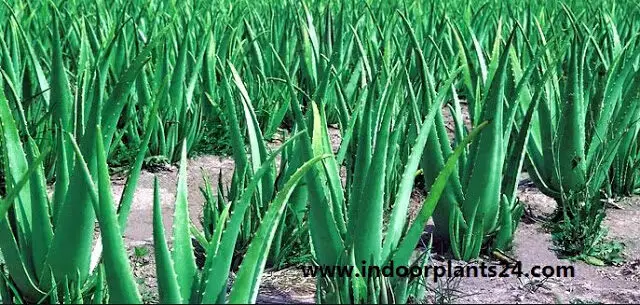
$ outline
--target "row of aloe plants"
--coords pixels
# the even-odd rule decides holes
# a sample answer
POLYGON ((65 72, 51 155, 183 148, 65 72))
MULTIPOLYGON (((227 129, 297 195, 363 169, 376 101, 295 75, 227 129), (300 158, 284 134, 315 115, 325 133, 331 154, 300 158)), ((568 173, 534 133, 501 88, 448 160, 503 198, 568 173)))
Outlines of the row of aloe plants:
MULTIPOLYGON (((555 240, 565 253, 599 265, 615 259, 617 248, 603 242, 604 197, 635 192, 635 138, 637 134, 637 54, 634 24, 614 23, 608 8, 558 7, 552 9, 514 7, 510 20, 487 17, 482 13, 495 8, 497 17, 505 12, 487 3, 453 20, 436 12, 447 9, 434 4, 426 14, 417 3, 411 9, 390 4, 359 11, 353 7, 305 6, 279 11, 270 6, 270 18, 260 17, 258 9, 211 8, 200 3, 174 6, 156 3, 141 12, 122 4, 113 12, 102 4, 91 8, 104 17, 105 30, 89 27, 90 16, 68 24, 73 9, 13 5, 3 40, 2 149, 7 197, 2 200, 3 224, 1 248, 7 271, 1 291, 3 300, 66 302, 88 301, 133 302, 141 301, 126 258, 122 238, 140 170, 149 154, 182 161, 174 221, 173 252, 167 246, 155 201, 154 232, 157 270, 162 302, 224 302, 230 270, 239 270, 229 301, 255 302, 261 272, 267 265, 280 267, 301 251, 321 265, 384 265, 390 263, 427 264, 423 256, 417 261, 412 254, 432 213, 436 226, 435 235, 457 259, 473 260, 484 250, 509 250, 522 210, 515 192, 523 166, 541 190, 559 202, 553 228, 555 240), (206 187, 205 233, 190 230, 186 193, 185 159, 203 133, 204 120, 224 116, 236 165, 230 189, 206 187), (113 207, 106 160, 127 146, 135 148, 127 185, 116 211, 113 207), (51 10, 50 63, 43 67, 37 53, 48 48, 27 38, 49 21, 26 17, 35 10, 51 10), (428 193, 415 220, 406 219, 416 172, 421 172, 428 193), (264 142, 285 122, 287 142, 273 153, 264 142), (196 271, 190 234, 206 249, 205 271, 196 271), (343 139, 336 152, 330 145, 327 124, 338 123, 343 139), (454 119, 454 136, 449 138, 444 117, 447 110, 454 119), (102 237, 94 247, 94 220, 98 221, 102 237), (52 197, 47 192, 47 178, 56 177, 52 197), (597 12, 596 21, 583 21, 585 13, 597 12), (564 22, 562 32, 550 26, 558 20, 564 22), (415 26, 419 16, 427 16, 424 27, 415 26), (470 118, 467 125, 462 108, 466 103, 470 118), (213 22, 215 15, 229 22, 213 22)), ((422 283, 384 277, 372 279, 318 279, 318 302, 400 302, 423 295, 422 283)))

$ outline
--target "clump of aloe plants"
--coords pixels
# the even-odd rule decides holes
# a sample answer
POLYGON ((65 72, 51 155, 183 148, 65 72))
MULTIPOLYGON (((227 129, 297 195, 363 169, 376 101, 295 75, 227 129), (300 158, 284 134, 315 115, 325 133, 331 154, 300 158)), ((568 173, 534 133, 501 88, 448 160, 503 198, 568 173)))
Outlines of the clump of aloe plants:
MULTIPOLYGON (((598 33, 591 33, 577 26, 572 12, 567 9, 566 13, 573 32, 569 39, 557 51, 557 55, 567 57, 561 66, 549 65, 543 69, 550 69, 554 75, 540 88, 542 99, 539 105, 537 133, 533 134, 528 148, 531 165, 529 172, 541 190, 555 199, 558 205, 552 228, 555 241, 563 255, 580 258, 597 265, 620 262, 620 245, 606 240, 602 224, 605 214, 610 169, 619 151, 626 148, 621 145, 635 128, 639 111, 638 88, 640 77, 637 67, 640 51, 633 48, 636 38, 630 38, 629 43, 624 46, 617 44, 608 56, 603 55, 595 40, 604 35, 603 39, 608 39, 607 35, 615 33, 615 29, 607 28, 598 33)), ((552 61, 551 56, 547 53, 547 60, 552 61)))

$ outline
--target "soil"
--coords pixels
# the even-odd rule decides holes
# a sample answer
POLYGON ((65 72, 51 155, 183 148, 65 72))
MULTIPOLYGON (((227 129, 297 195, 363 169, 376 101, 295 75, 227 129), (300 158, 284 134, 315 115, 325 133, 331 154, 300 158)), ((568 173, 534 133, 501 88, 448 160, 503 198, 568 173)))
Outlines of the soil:
MULTIPOLYGON (((636 221, 640 216, 640 198, 629 198, 615 204, 621 209, 609 209, 605 223, 609 230, 609 237, 625 244, 625 263, 619 266, 598 267, 559 258, 552 249, 551 235, 542 227, 542 221, 554 210, 555 202, 541 193, 528 182, 525 173, 517 196, 527 206, 526 220, 520 223, 516 233, 513 251, 508 255, 522 263, 522 271, 526 272, 535 265, 548 266, 573 266, 575 271, 574 278, 492 277, 443 278, 436 283, 429 281, 426 303, 595 303, 640 303, 640 227, 636 221)), ((157 288, 153 258, 152 218, 153 181, 156 176, 159 181, 167 236, 171 236, 171 224, 178 170, 173 166, 167 166, 164 170, 153 172, 143 171, 137 189, 125 236, 134 269, 134 273, 139 280, 142 294, 146 302, 157 303, 157 288)), ((267 270, 262 279, 258 303, 314 303, 315 279, 303 277, 299 269, 294 267, 277 271, 267 270)), ((199 227, 204 199, 200 191, 205 174, 211 180, 215 190, 220 173, 223 183, 229 184, 233 169, 233 159, 213 156, 202 156, 188 161, 188 192, 190 216, 195 224, 199 227)), ((424 195, 416 191, 413 197, 414 201, 410 215, 415 215, 424 195)), ((115 195, 119 196, 124 186, 124 179, 114 178, 113 185, 115 195)), ((335 150, 340 140, 335 130, 331 130, 331 137, 335 150)), ((445 264, 442 258, 434 254, 432 261, 434 265, 445 264)), ((478 263, 496 264, 488 259, 482 259, 478 263)))

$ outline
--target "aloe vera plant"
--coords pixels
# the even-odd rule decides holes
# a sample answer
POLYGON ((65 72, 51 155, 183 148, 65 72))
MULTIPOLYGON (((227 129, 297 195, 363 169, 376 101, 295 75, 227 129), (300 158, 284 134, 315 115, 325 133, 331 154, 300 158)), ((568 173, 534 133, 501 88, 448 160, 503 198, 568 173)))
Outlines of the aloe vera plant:
MULTIPOLYGON (((55 244, 54 234, 65 234, 62 229, 53 227, 57 220, 52 223, 53 218, 49 213, 52 203, 48 196, 44 178, 42 162, 44 155, 35 155, 34 149, 35 145, 31 139, 25 146, 14 136, 16 129, 12 117, 8 114, 6 100, 0 90, 0 111, 3 115, 3 125, 2 132, 7 144, 4 149, 22 150, 24 146, 28 152, 26 156, 32 161, 30 166, 24 168, 24 178, 13 181, 21 171, 16 170, 14 176, 9 176, 8 180, 16 183, 7 197, 2 199, 2 241, 0 245, 9 275, 7 279, 14 288, 6 299, 19 301, 37 302, 48 299, 56 304, 61 297, 67 302, 81 301, 85 297, 92 297, 83 294, 85 285, 91 285, 89 277, 93 278, 97 275, 91 269, 89 260, 84 264, 76 263, 74 275, 56 276, 51 252, 55 244), (24 204, 29 204, 37 209, 33 210, 29 218, 15 216, 17 211, 24 210, 24 204), (29 186, 30 201, 20 200, 20 194, 24 195, 25 186, 29 186), (87 272, 86 278, 76 277, 81 270, 87 272), (26 239, 42 244, 29 246, 26 239), (20 227, 32 223, 27 227, 20 227), (38 197, 41 201, 35 201, 38 197)), ((94 205, 98 205, 101 199, 98 195, 98 188, 91 184, 87 184, 86 194, 94 205)), ((76 169, 78 177, 74 180, 78 183, 87 183, 86 177, 90 175, 88 167, 78 165, 76 169)), ((68 132, 66 136, 77 158, 82 159, 81 150, 68 132)), ((136 175, 140 171, 133 170, 134 174, 130 176, 129 183, 137 179, 136 175)), ((64 222, 66 215, 60 214, 57 219, 64 222)), ((95 150, 104 154, 103 146, 95 150)), ((90 246, 93 239, 93 234, 88 237, 90 246)), ((94 138, 102 144, 103 137, 94 138)), ((125 200, 121 202, 125 206, 131 203, 125 200)), ((89 247, 83 255, 92 253, 89 247)), ((18 160, 13 160, 11 164, 19 164, 18 160)), ((107 251, 106 256, 108 258, 111 251, 107 251)), ((54 190, 53 198, 57 198, 54 190)), ((114 207, 111 202, 108 207, 114 207)), ((115 218, 109 221, 119 221, 115 218)), ((118 237, 121 231, 116 231, 118 237)), ((110 183, 109 177, 106 183, 110 183)))
MULTIPOLYGON (((173 250, 169 251, 163 225, 158 183, 156 178, 154 185, 154 246, 160 303, 226 303, 227 297, 227 284, 236 243, 239 237, 240 229, 262 177, 270 167, 268 161, 257 170, 254 177, 236 200, 225 207, 225 211, 215 223, 213 238, 206 243, 207 255, 204 268, 201 274, 196 268, 192 245, 190 240, 186 173, 186 143, 183 145, 173 224, 173 250)), ((228 301, 232 303, 255 303, 261 276, 265 266, 270 247, 274 239, 279 224, 293 190, 309 169, 327 156, 319 155, 302 165, 285 184, 272 201, 268 210, 263 216, 263 220, 250 243, 231 290, 228 301)), ((121 237, 117 233, 118 226, 112 205, 100 202, 101 216, 99 220, 104 236, 103 242, 116 242, 109 247, 110 256, 105 257, 104 265, 106 277, 106 286, 109 290, 109 302, 119 302, 140 303, 138 288, 134 285, 131 268, 127 262, 121 237)), ((105 183, 105 179, 100 179, 100 193, 109 201, 110 185, 105 183)), ((270 162, 289 144, 290 140, 268 158, 270 162)), ((102 169, 106 169, 106 160, 98 158, 102 169)))
MULTIPOLYGON (((70 129, 63 118, 58 120, 55 153, 58 179, 51 198, 47 192, 44 164, 37 162, 40 157, 39 149, 24 121, 25 113, 19 106, 14 113, 3 91, 0 95, 0 112, 2 116, 2 152, 6 158, 4 173, 11 190, 20 190, 10 202, 3 202, 3 209, 8 209, 8 214, 3 216, 0 247, 8 272, 8 281, 14 288, 9 299, 24 302, 37 302, 45 300, 71 302, 84 300, 85 284, 90 286, 97 272, 91 265, 91 260, 99 259, 99 251, 92 255, 93 225, 96 214, 89 203, 98 204, 97 189, 84 178, 86 173, 78 161, 81 156, 88 160, 95 160, 99 151, 94 142, 98 138, 103 146, 107 147, 115 130, 118 117, 133 79, 144 63, 150 49, 144 49, 122 73, 117 84, 105 101, 98 97, 92 100, 91 115, 86 126, 104 126, 104 136, 98 135, 96 128, 70 129), (82 191, 69 190, 69 185, 79 187, 82 191), (24 177, 29 177, 28 182, 22 182, 24 177)), ((56 98, 58 103, 68 103, 67 108, 74 104, 62 64, 56 62, 51 78, 51 95, 56 98)), ((128 181, 131 185, 136 181, 139 170, 134 166, 128 181)), ((69 109, 60 108, 54 111, 59 118, 68 115, 69 109)), ((60 49, 55 47, 52 51, 55 61, 61 61, 60 49)), ((97 168, 91 164, 87 169, 92 176, 97 175, 97 168)), ((133 197, 129 196, 121 201, 122 206, 129 206, 133 197)), ((54 32, 54 46, 58 45, 58 34, 54 32)), ((12 90, 12 101, 20 101, 12 90)), ((96 86, 100 85, 99 78, 94 78, 96 86)), ((11 81, 5 78, 5 83, 12 87, 11 81)), ((125 218, 127 213, 121 213, 119 217, 125 218)))
MULTIPOLYGON (((456 150, 434 184, 430 193, 422 204, 417 218, 410 225, 405 217, 409 207, 411 191, 422 150, 426 142, 429 129, 432 125, 432 119, 437 111, 435 107, 420 127, 420 132, 402 173, 401 180, 396 181, 398 190, 391 203, 384 203, 384 190, 385 182, 383 157, 388 148, 389 132, 396 133, 403 129, 385 129, 390 127, 392 107, 386 109, 381 127, 377 132, 382 138, 378 139, 373 155, 362 147, 367 145, 368 138, 356 134, 354 138, 360 140, 358 152, 353 157, 357 160, 367 160, 365 165, 356 160, 356 167, 365 169, 354 173, 354 183, 349 191, 340 187, 331 193, 348 191, 343 199, 348 202, 344 216, 338 211, 331 211, 335 223, 310 223, 315 259, 320 266, 342 265, 359 267, 361 262, 365 266, 385 266, 391 263, 407 266, 421 262, 412 260, 412 254, 420 238, 422 231, 436 204, 448 177, 453 171, 456 159, 462 152, 465 147, 484 125, 479 126, 456 150), (327 225, 339 227, 343 226, 338 244, 327 247, 326 241, 314 239, 327 225), (383 212, 386 204, 392 207, 390 212, 383 212), (385 226, 382 221, 389 218, 389 223, 385 226)), ((407 277, 387 278, 379 275, 374 277, 330 278, 318 278, 318 291, 324 291, 317 296, 320 303, 382 302, 405 302, 409 296, 408 281, 407 277)), ((327 151, 327 135, 321 122, 325 120, 322 111, 314 107, 314 128, 321 128, 314 133, 314 152, 318 154, 327 151)), ((329 159, 324 170, 325 179, 340 180, 339 176, 331 174, 335 159, 329 159)), ((366 116, 364 110, 361 129, 366 136, 368 129, 366 116)))
MULTIPOLYGON (((620 249, 603 242, 604 232, 601 227, 605 209, 602 192, 608 179, 610 169, 623 142, 628 135, 632 136, 638 113, 637 93, 638 77, 636 66, 640 53, 629 44, 619 49, 609 61, 597 53, 597 49, 588 33, 576 27, 569 45, 564 50, 568 59, 565 69, 567 77, 554 77, 541 89, 543 98, 539 106, 539 134, 532 134, 533 139, 529 142, 528 153, 531 161, 530 174, 541 190, 555 198, 558 203, 555 231, 555 239, 565 255, 582 258, 591 263, 600 264, 618 259, 620 249), (604 73, 593 73, 587 68, 585 58, 594 60, 604 73), (573 237, 577 234, 586 236, 578 240, 573 237)), ((566 9, 567 18, 573 23, 575 18, 570 10, 566 9)))
MULTIPOLYGON (((531 103, 519 130, 515 129, 515 115, 520 108, 518 96, 527 85, 529 74, 520 75, 518 79, 512 80, 520 85, 509 96, 506 87, 509 70, 510 49, 518 28, 514 28, 502 49, 494 48, 491 61, 479 81, 484 81, 484 85, 479 88, 481 94, 474 97, 473 90, 476 86, 467 79, 464 83, 473 99, 469 101, 472 125, 487 121, 489 125, 471 146, 456 165, 457 169, 451 177, 438 206, 434 210, 435 234, 457 259, 469 260, 477 258, 482 248, 488 245, 492 249, 508 250, 516 227, 523 210, 516 197, 516 189, 519 173, 523 163, 525 146, 536 101, 531 103), (510 142, 510 137, 514 132, 516 140, 510 142)), ((431 185, 437 179, 438 171, 444 167, 446 158, 452 154, 451 141, 447 135, 442 115, 438 114, 423 155, 422 164, 426 186, 431 185)), ((456 142, 466 133, 457 90, 451 86, 454 99, 453 107, 449 107, 453 113, 456 142)), ((427 83, 432 76, 415 35, 405 18, 405 25, 412 34, 412 47, 421 63, 423 82, 427 83)), ((470 55, 472 51, 465 48, 460 41, 460 32, 454 27, 453 31, 458 43, 460 62, 464 65, 465 75, 469 75, 472 68, 470 55)), ((412 97, 425 99, 435 96, 435 90, 431 86, 420 95, 412 97)), ((499 24, 494 47, 503 44, 499 24)), ((484 64, 485 58, 483 52, 476 52, 477 60, 484 64)))

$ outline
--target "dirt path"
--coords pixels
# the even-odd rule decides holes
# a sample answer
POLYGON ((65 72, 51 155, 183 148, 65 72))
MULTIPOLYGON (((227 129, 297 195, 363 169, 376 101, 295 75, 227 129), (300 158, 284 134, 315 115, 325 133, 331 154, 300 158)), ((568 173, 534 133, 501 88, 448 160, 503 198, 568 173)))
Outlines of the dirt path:
MULTIPOLYGON (((125 236, 127 244, 134 246, 152 242, 152 231, 153 185, 156 176, 159 182, 164 222, 167 236, 171 236, 171 220, 173 216, 173 212, 178 176, 178 169, 174 166, 168 166, 157 172, 142 171, 135 194, 125 236)), ((204 186, 204 176, 208 178, 215 190, 221 172, 224 184, 229 184, 232 176, 234 165, 232 159, 214 156, 203 156, 188 161, 187 172, 189 211, 191 218, 198 227, 205 199, 200 189, 204 186)), ((125 179, 114 179, 112 187, 115 198, 119 198, 124 188, 125 179)))

